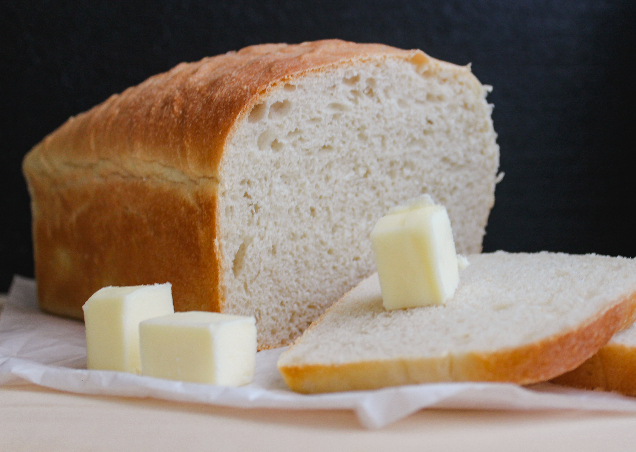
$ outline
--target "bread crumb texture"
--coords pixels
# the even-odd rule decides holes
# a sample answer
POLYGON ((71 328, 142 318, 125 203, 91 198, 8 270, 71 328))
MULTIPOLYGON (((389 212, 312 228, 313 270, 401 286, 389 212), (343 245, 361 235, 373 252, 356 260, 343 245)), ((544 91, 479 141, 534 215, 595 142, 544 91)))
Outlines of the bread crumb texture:
POLYGON ((394 205, 426 192, 448 208, 460 252, 479 252, 493 192, 498 152, 483 89, 465 68, 455 68, 444 76, 444 66, 432 65, 429 73, 421 73, 421 68, 401 59, 384 59, 351 66, 344 66, 316 73, 280 87, 253 108, 246 121, 240 126, 224 160, 220 207, 221 225, 242 224, 241 229, 225 230, 221 244, 225 251, 223 265, 227 290, 226 306, 235 313, 254 313, 259 321, 259 333, 272 344, 287 343, 297 336, 331 303, 374 269, 368 236, 375 222, 394 205))

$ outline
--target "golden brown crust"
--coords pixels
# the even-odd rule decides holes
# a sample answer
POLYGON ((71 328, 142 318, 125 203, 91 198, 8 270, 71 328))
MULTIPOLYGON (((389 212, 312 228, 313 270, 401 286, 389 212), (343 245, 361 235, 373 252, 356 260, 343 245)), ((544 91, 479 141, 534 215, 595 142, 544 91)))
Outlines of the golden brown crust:
POLYGON ((217 236, 221 232, 217 214, 219 171, 226 143, 239 120, 274 86, 310 71, 322 70, 328 66, 390 55, 411 60, 416 64, 424 64, 430 59, 419 51, 406 51, 376 44, 360 44, 331 40, 292 45, 278 44, 256 46, 176 67, 108 99, 100 105, 69 120, 35 147, 25 158, 23 166, 32 200, 35 265, 41 308, 53 313, 82 318, 81 306, 92 293, 105 285, 127 285, 170 281, 173 285, 175 308, 179 310, 201 309, 222 310, 224 297, 217 236))
POLYGON ((33 179, 31 186, 32 193, 38 200, 38 206, 34 213, 34 244, 40 308, 52 313, 82 319, 82 305, 98 289, 111 285, 132 285, 171 282, 176 310, 204 310, 219 311, 221 300, 215 230, 214 214, 216 207, 215 187, 191 187, 178 189, 163 182, 150 183, 136 178, 111 177, 106 181, 70 187, 50 187, 46 180, 33 179))
POLYGON ((278 366, 286 383, 292 390, 303 393, 312 393, 375 389, 390 386, 448 381, 475 381, 508 382, 520 384, 529 384, 548 380, 575 368, 593 355, 610 340, 614 334, 634 322, 636 318, 636 293, 633 293, 593 319, 578 327, 535 343, 491 353, 471 353, 460 356, 449 355, 438 358, 399 358, 381 361, 363 361, 338 365, 316 365, 278 366))

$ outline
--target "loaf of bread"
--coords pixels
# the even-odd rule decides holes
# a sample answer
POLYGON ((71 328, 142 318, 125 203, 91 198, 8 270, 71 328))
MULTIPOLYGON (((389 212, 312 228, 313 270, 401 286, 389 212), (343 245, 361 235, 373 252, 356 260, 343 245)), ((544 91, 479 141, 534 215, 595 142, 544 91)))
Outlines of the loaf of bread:
POLYGON ((369 389, 408 384, 449 381, 494 381, 528 384, 547 380, 577 367, 607 343, 614 333, 631 324, 636 316, 636 260, 590 255, 582 256, 546 253, 530 254, 496 253, 469 256, 470 265, 460 273, 460 284, 454 296, 446 304, 391 311, 384 310, 377 275, 372 275, 347 294, 307 330, 278 360, 279 369, 289 387, 295 391, 306 393, 369 389))
POLYGON ((577 368, 554 379, 552 381, 557 384, 587 389, 613 391, 632 396, 636 396, 636 325, 633 325, 625 330, 616 334, 610 341, 594 355, 577 368))
POLYGON ((325 41, 294 45, 260 45, 173 68, 138 85, 73 118, 38 144, 25 158, 24 169, 32 201, 35 268, 40 306, 51 313, 81 318, 81 305, 100 287, 172 282, 175 309, 216 311, 256 316, 260 349, 288 344, 330 305, 374 269, 368 235, 374 223, 392 206, 426 192, 448 209, 459 253, 479 252, 489 212, 493 204, 499 152, 484 88, 467 68, 438 61, 417 50, 401 50, 381 45, 325 41))

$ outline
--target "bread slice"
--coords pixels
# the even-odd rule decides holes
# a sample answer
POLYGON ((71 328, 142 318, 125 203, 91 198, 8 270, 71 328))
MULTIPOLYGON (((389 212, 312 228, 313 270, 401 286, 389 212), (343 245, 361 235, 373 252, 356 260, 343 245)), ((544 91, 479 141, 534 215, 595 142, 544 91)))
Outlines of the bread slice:
POLYGON ((636 396, 636 324, 617 334, 593 356, 575 369, 551 380, 555 383, 580 388, 618 392, 627 395, 636 396))
POLYGON ((583 256, 547 253, 529 254, 498 253, 469 256, 470 265, 460 273, 460 284, 453 298, 443 305, 391 311, 384 310, 377 275, 371 276, 347 294, 306 331, 279 359, 278 367, 291 390, 306 393, 369 389, 408 384, 450 381, 494 381, 527 384, 547 380, 574 368, 598 351, 615 333, 632 323, 636 314, 636 260, 590 255, 583 256))
POLYGON ((459 252, 479 252, 489 212, 492 206, 499 153, 486 96, 487 91, 468 69, 436 60, 417 50, 402 50, 380 45, 324 41, 295 45, 261 45, 175 67, 140 84, 71 119, 34 148, 25 158, 24 169, 32 200, 35 264, 40 306, 46 311, 81 318, 81 306, 99 287, 172 282, 175 310, 206 310, 256 316, 260 349, 288 344, 332 303, 372 271, 373 263, 368 238, 372 226, 391 207, 426 192, 449 209, 459 252))

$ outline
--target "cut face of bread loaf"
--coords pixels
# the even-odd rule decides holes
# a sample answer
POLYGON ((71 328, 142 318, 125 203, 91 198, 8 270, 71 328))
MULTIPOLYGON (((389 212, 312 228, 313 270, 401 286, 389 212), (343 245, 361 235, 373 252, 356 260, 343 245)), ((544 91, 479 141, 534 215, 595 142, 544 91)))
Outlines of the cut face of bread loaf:
POLYGON ((610 341, 593 356, 575 369, 552 380, 556 384, 587 389, 613 391, 632 396, 636 396, 636 324, 616 334, 610 341))
POLYGON ((377 274, 366 279, 334 305, 299 338, 279 359, 279 369, 291 389, 306 393, 368 389, 407 384, 448 381, 495 381, 527 384, 547 380, 574 368, 591 356, 610 339, 613 334, 633 322, 636 308, 636 261, 592 255, 580 256, 547 253, 531 254, 496 253, 469 256, 470 265, 461 272, 459 286, 453 298, 444 305, 389 311, 384 310, 377 274))
POLYGON ((31 151, 23 163, 32 199, 36 275, 41 307, 49 312, 80 317, 82 303, 102 286, 172 282, 175 310, 210 310, 257 317, 259 349, 286 345, 340 296, 373 271, 373 264, 368 235, 375 222, 391 207, 426 192, 448 209, 459 253, 479 252, 489 212, 493 204, 498 152, 485 89, 467 68, 438 61, 419 51, 406 51, 384 46, 325 41, 298 45, 263 45, 177 67, 147 81, 70 120, 31 151))

